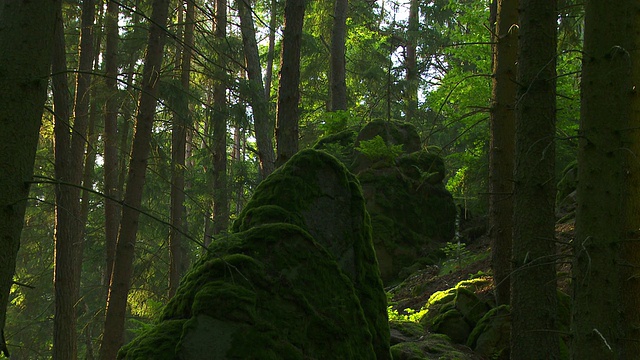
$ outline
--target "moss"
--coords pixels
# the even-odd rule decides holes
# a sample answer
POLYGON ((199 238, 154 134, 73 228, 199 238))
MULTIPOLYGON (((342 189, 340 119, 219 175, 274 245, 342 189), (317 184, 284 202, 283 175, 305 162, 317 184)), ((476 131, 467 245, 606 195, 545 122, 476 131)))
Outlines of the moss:
POLYGON ((394 345, 391 349, 394 360, 425 360, 429 359, 448 360, 457 360, 478 359, 472 352, 466 352, 452 344, 450 339, 446 335, 438 334, 429 334, 419 341, 415 342, 407 342, 394 345))
POLYGON ((118 359, 143 360, 151 359, 162 360, 172 360, 176 359, 176 346, 180 338, 183 326, 186 320, 170 320, 161 322, 134 339, 133 341, 121 348, 118 354, 118 359))
MULTIPOLYGON (((235 232, 214 242, 203 260, 199 261, 184 279, 176 295, 165 308, 156 329, 168 321, 186 321, 182 332, 173 336, 180 341, 173 352, 196 360, 213 356, 228 359, 276 359, 333 358, 338 354, 345 359, 390 359, 386 298, 381 282, 371 239, 371 227, 358 182, 336 159, 325 153, 309 150, 299 153, 262 183, 234 226, 235 232)), ((154 341, 152 333, 145 341, 154 341)))
POLYGON ((426 182, 433 185, 441 184, 445 175, 445 167, 443 159, 437 155, 424 150, 404 155, 398 158, 396 163, 404 175, 420 183, 426 182))

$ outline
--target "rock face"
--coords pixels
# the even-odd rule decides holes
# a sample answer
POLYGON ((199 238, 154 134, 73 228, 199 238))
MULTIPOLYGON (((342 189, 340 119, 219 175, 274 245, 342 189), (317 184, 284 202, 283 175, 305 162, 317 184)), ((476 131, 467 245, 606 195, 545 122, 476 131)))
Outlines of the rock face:
POLYGON ((185 277, 175 297, 168 303, 156 325, 123 348, 118 357, 123 359, 391 359, 389 347, 390 336, 387 318, 386 301, 371 240, 369 220, 357 180, 334 157, 321 152, 309 150, 299 153, 262 183, 234 226, 234 232, 223 239, 217 240, 208 253, 185 277))
POLYGON ((361 184, 367 208, 371 216, 373 232, 373 239, 382 277, 385 282, 392 282, 396 280, 400 271, 412 265, 421 258, 436 258, 435 254, 440 247, 454 236, 456 209, 451 195, 444 187, 445 166, 441 157, 422 148, 419 136, 414 126, 406 123, 394 121, 372 121, 361 129, 350 129, 320 140, 315 147, 329 151, 344 162, 355 173, 361 184))

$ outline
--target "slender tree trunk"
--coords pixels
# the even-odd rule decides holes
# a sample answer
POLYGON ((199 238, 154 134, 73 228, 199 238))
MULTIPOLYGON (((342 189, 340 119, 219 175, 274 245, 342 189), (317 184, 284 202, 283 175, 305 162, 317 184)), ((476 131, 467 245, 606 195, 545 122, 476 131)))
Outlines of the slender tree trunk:
POLYGON ((300 96, 299 88, 300 76, 300 56, 302 32, 305 9, 305 0, 285 0, 285 21, 283 35, 277 110, 276 127, 277 155, 276 166, 281 166, 298 151, 299 102, 300 96))
MULTIPOLYGON (((29 190, 29 182, 32 177, 41 121, 47 94, 47 87, 51 66, 56 15, 61 4, 60 0, 34 1, 0 1, 0 73, 0 144, 0 223, 0 293, 0 332, 4 333, 4 328, 9 295, 13 280, 29 190)), ((0 349, 5 350, 4 341, 0 340, 0 349)))
POLYGON ((625 1, 612 6, 602 1, 588 0, 585 7, 584 53, 582 66, 580 143, 578 157, 578 175, 576 225, 576 236, 574 242, 574 302, 572 318, 571 359, 636 359, 640 351, 640 283, 637 276, 640 263, 640 191, 639 187, 640 167, 638 160, 640 141, 638 125, 640 118, 640 104, 636 87, 640 79, 638 67, 640 63, 637 47, 640 40, 638 17, 640 7, 637 2, 625 1))
POLYGON ((62 12, 58 8, 55 33, 54 56, 52 63, 54 103, 55 120, 54 127, 54 165, 55 177, 59 183, 55 189, 56 198, 55 215, 55 241, 54 286, 55 301, 54 309, 53 350, 52 359, 75 358, 77 349, 73 340, 75 336, 75 319, 74 274, 75 266, 73 252, 74 232, 75 212, 78 199, 74 199, 70 184, 72 183, 71 171, 70 103, 69 86, 67 77, 66 50, 62 12))
POLYGON ((118 67, 117 59, 118 37, 118 22, 119 8, 117 2, 108 0, 105 22, 106 34, 105 65, 105 82, 107 94, 105 106, 104 129, 104 189, 106 197, 104 206, 105 216, 105 238, 106 266, 104 284, 108 287, 113 268, 118 231, 120 220, 120 205, 116 200, 120 199, 119 184, 118 130, 117 121, 119 102, 117 83, 118 67))
POLYGON ((418 108, 418 96, 419 80, 417 62, 417 43, 419 27, 419 4, 418 0, 411 0, 409 13, 408 24, 405 65, 406 69, 406 81, 405 98, 406 108, 405 121, 410 122, 415 121, 418 108))
POLYGON ((137 209, 141 206, 142 196, 151 141, 153 122, 156 109, 159 76, 162 63, 169 0, 153 0, 147 51, 144 62, 142 85, 142 89, 140 97, 131 157, 124 200, 125 205, 121 222, 106 311, 105 326, 100 352, 100 360, 114 360, 118 350, 123 343, 124 323, 126 312, 127 298, 130 287, 133 269, 134 251, 138 226, 139 213, 137 209))
POLYGON ((195 11, 194 0, 186 0, 187 5, 182 54, 180 80, 183 93, 180 98, 177 110, 174 114, 174 119, 172 135, 172 158, 171 203, 171 227, 169 235, 170 261, 169 284, 169 297, 173 297, 186 268, 185 264, 187 259, 183 258, 183 243, 182 234, 187 231, 184 223, 185 179, 186 129, 191 125, 188 98, 191 68, 192 48, 194 43, 195 11))
POLYGON ((269 104, 271 100, 271 87, 273 76, 273 69, 275 54, 275 38, 277 22, 277 10, 278 4, 277 0, 272 0, 270 8, 270 17, 269 26, 268 45, 267 60, 265 76, 265 87, 264 85, 265 97, 269 104))
POLYGON ((515 142, 515 114, 514 110, 517 90, 516 81, 516 67, 518 42, 517 33, 518 7, 517 0, 497 0, 497 14, 493 69, 493 87, 491 115, 490 121, 491 135, 489 158, 489 219, 492 256, 492 267, 494 276, 495 294, 497 304, 508 304, 510 297, 510 285, 512 237, 513 233, 513 181, 515 142))
MULTIPOLYGON (((213 94, 213 114, 212 112, 213 150, 213 225, 212 234, 214 236, 227 231, 229 224, 229 201, 227 187, 227 129, 228 111, 226 98, 227 82, 226 63, 224 53, 219 57, 220 61, 218 75, 214 85, 213 94)), ((227 0, 216 0, 215 27, 215 33, 216 43, 221 46, 226 42, 227 12, 227 0)))
POLYGON ((331 36, 330 58, 330 104, 329 111, 347 110, 346 64, 345 54, 346 28, 346 23, 348 7, 348 0, 335 0, 334 7, 334 11, 333 24, 331 36))
POLYGON ((275 158, 273 145, 274 125, 270 115, 268 99, 265 95, 265 91, 261 75, 262 73, 252 14, 249 0, 237 0, 237 5, 240 19, 247 73, 250 85, 251 106, 253 111, 256 141, 260 163, 260 168, 262 179, 266 178, 275 168, 275 158))
POLYGON ((512 257, 513 271, 511 278, 511 310, 512 322, 511 345, 511 359, 559 359, 559 336, 557 332, 557 292, 555 258, 555 179, 554 174, 555 150, 556 40, 557 14, 555 1, 520 0, 520 30, 518 62, 518 102, 516 108, 516 153, 514 195, 514 224, 512 257))

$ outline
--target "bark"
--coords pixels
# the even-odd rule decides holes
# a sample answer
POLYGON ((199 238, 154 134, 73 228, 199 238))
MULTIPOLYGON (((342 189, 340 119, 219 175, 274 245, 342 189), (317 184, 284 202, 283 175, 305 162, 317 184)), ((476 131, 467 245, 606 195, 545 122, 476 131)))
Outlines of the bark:
POLYGON ((329 111, 347 110, 346 64, 345 53, 346 30, 346 25, 348 6, 348 0, 335 0, 334 7, 334 11, 333 24, 331 36, 330 59, 330 104, 329 111))
POLYGON ((271 87, 273 75, 273 68, 275 53, 275 38, 277 22, 277 7, 278 3, 277 0, 271 0, 269 28, 267 60, 265 76, 265 98, 269 104, 271 100, 271 87))
POLYGON ((75 320, 74 273, 75 269, 73 255, 74 231, 75 219, 78 199, 73 197, 71 189, 71 153, 70 118, 70 99, 67 75, 66 56, 66 48, 64 36, 64 27, 61 9, 58 9, 56 22, 54 52, 52 64, 53 78, 54 106, 55 119, 54 132, 54 165, 55 177, 59 183, 55 189, 55 236, 54 286, 55 302, 54 307, 53 348, 52 359, 75 358, 77 349, 73 340, 75 336, 75 320))
POLYGON ((119 105, 117 82, 118 68, 117 58, 118 38, 118 22, 119 8, 117 2, 109 0, 107 6, 107 13, 105 18, 106 38, 105 61, 105 82, 107 94, 105 106, 104 129, 104 167, 105 215, 105 238, 106 266, 104 282, 105 288, 109 285, 112 272, 120 220, 120 205, 116 200, 120 199, 119 182, 118 131, 117 120, 119 105))
POLYGON ((153 122, 156 108, 158 89, 158 83, 162 62, 169 0, 153 0, 148 45, 143 68, 142 89, 140 97, 131 157, 127 180, 123 211, 110 286, 105 319, 105 327, 100 352, 100 360, 114 360, 123 341, 124 327, 128 292, 130 288, 133 269, 134 252, 138 225, 139 213, 137 209, 141 206, 142 196, 151 141, 153 122))
POLYGON ((184 211, 185 191, 185 180, 186 130, 190 125, 189 103, 188 99, 192 53, 191 49, 194 42, 195 8, 193 0, 186 0, 187 6, 180 71, 180 78, 183 94, 179 97, 180 101, 174 114, 174 119, 172 135, 172 158, 171 205, 170 215, 172 224, 169 235, 170 260, 169 283, 169 297, 173 297, 186 268, 186 260, 183 256, 183 243, 182 234, 186 232, 186 227, 183 220, 186 216, 184 211))
POLYGON ((9 293, 12 285, 20 239, 29 190, 29 184, 32 177, 40 125, 47 93, 47 86, 51 65, 56 13, 61 4, 60 0, 36 1, 0 1, 0 83, 0 149, 0 228, 0 298, 0 332, 4 332, 9 293))
POLYGON ((406 71, 406 83, 405 96, 406 108, 405 121, 410 122, 415 120, 418 107, 418 99, 419 77, 417 65, 417 42, 419 26, 419 5, 418 0, 411 0, 408 21, 407 39, 405 65, 406 71))
MULTIPOLYGON (((227 187, 227 126, 228 112, 226 98, 227 83, 226 62, 223 54, 220 58, 219 68, 213 91, 213 114, 212 112, 213 150, 213 224, 212 235, 214 236, 227 231, 229 223, 229 204, 227 187)), ((227 0, 216 0, 215 27, 215 31, 214 35, 217 44, 221 45, 226 42, 227 12, 227 0)))
POLYGON ((260 164, 261 175, 264 180, 275 168, 275 158, 273 144, 274 125, 270 115, 269 108, 268 97, 264 95, 265 91, 261 75, 262 73, 253 19, 249 0, 238 0, 238 10, 241 23, 241 28, 247 72, 249 81, 251 105, 254 119, 256 142, 260 164))
POLYGON ((636 51, 639 39, 638 15, 639 5, 634 2, 621 2, 612 7, 601 1, 586 1, 585 12, 584 54, 582 67, 580 143, 578 157, 578 176, 576 226, 573 269, 574 281, 574 304, 572 316, 571 359, 635 359, 640 351, 640 317, 637 310, 640 305, 640 286, 636 271, 640 263, 640 220, 639 165, 637 155, 640 151, 638 124, 640 120, 640 105, 637 92, 639 59, 636 51))
POLYGON ((300 93, 299 89, 300 75, 300 56, 302 32, 305 9, 305 0, 286 0, 285 5, 285 21, 283 33, 277 108, 276 129, 277 155, 276 166, 281 166, 298 151, 299 133, 299 107, 300 93))
POLYGON ((555 261, 555 186, 554 169, 555 161, 554 138, 555 134, 556 54, 556 28, 557 24, 556 1, 520 0, 519 20, 520 28, 518 64, 518 102, 516 108, 516 153, 514 193, 514 223, 512 258, 513 270, 511 278, 511 310, 512 322, 511 345, 511 359, 559 359, 559 336, 557 332, 557 291, 555 261))
POLYGON ((492 102, 490 123, 491 135, 489 157, 489 221, 492 255, 492 268, 494 276, 495 294, 497 304, 508 304, 510 297, 511 249, 512 245, 513 187, 514 156, 515 148, 515 114, 514 110, 517 90, 516 82, 517 40, 517 25, 518 15, 517 0, 497 0, 497 15, 495 37, 496 44, 494 48, 492 102))

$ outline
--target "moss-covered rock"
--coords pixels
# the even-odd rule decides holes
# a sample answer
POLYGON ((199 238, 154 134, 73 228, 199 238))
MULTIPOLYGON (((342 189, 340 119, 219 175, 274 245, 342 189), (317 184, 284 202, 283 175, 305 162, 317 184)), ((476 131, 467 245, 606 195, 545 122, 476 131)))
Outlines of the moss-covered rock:
MULTIPOLYGON (((510 310, 508 305, 502 305, 492 309, 481 318, 467 339, 467 346, 471 348, 478 354, 488 359, 509 360, 509 353, 511 326, 511 319, 510 310)), ((557 311, 558 317, 558 329, 559 334, 569 334, 571 300, 569 296, 558 289, 558 307, 557 311)), ((567 335, 563 336, 559 335, 561 359, 569 359, 569 354, 567 344, 569 340, 567 335)))
POLYGON ((508 305, 501 305, 501 306, 491 309, 478 323, 468 338, 467 345, 480 355, 487 358, 499 360, 509 360, 509 354, 510 338, 511 326, 510 313, 508 305))
POLYGON ((460 282, 456 287, 447 290, 434 293, 425 306, 429 311, 419 320, 424 327, 432 332, 444 334, 448 336, 455 342, 461 344, 466 344, 470 334, 476 325, 491 308, 487 303, 479 298, 469 287, 473 287, 473 281, 460 282))
POLYGON ((347 143, 352 140, 356 130, 350 129, 318 141, 315 147, 328 150, 343 160, 357 176, 360 181, 368 210, 372 218, 373 238, 383 280, 387 282, 395 282, 402 270, 413 265, 418 261, 424 262, 435 261, 436 253, 443 243, 451 239, 454 233, 456 210, 451 194, 446 190, 442 182, 445 174, 444 162, 438 154, 421 148, 420 138, 414 126, 405 122, 376 120, 361 128, 350 149, 347 143), (385 148, 378 151, 385 151, 395 158, 381 157, 371 158, 370 154, 364 154, 358 150, 365 141, 371 141, 379 137, 385 148), (399 148, 403 150, 398 157, 394 151, 399 148))
POLYGON ((420 340, 413 342, 405 342, 397 344, 391 347, 391 350, 394 360, 429 360, 433 359, 446 360, 479 360, 480 358, 471 352, 458 345, 452 343, 450 339, 446 336, 441 334, 427 334, 420 340))
POLYGON ((334 158, 324 153, 310 150, 299 153, 262 183, 234 226, 234 232, 212 244, 207 255, 187 274, 173 299, 165 307, 157 324, 122 349, 119 355, 121 359, 306 359, 390 359, 386 296, 383 290, 371 241, 369 221, 357 180, 334 158))

